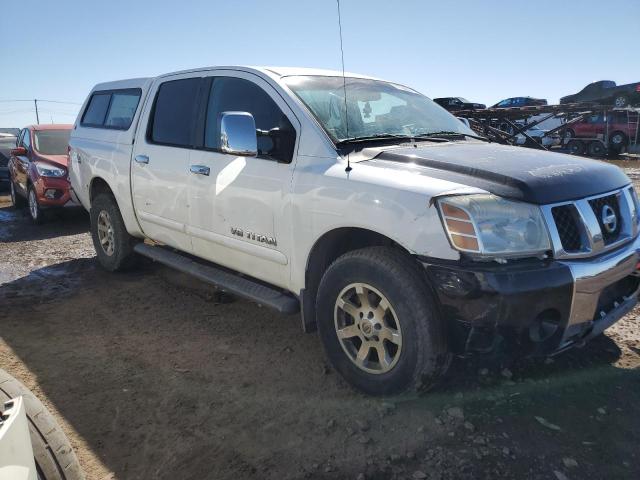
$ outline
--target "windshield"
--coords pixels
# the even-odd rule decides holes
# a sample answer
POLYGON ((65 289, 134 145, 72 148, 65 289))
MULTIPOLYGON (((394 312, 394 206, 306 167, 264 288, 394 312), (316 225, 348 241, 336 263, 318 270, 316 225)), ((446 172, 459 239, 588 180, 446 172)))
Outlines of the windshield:
POLYGON ((34 146, 35 150, 44 155, 66 155, 68 152, 68 145, 71 130, 35 130, 35 141, 34 146))
POLYGON ((444 132, 466 134, 474 133, 452 115, 426 97, 408 88, 382 81, 356 78, 346 78, 346 94, 347 100, 345 108, 343 77, 311 76, 291 76, 284 79, 288 87, 298 96, 319 122, 334 142, 340 142, 344 140, 387 135, 410 136, 425 135, 444 132), (349 113, 345 117, 345 110, 349 113))

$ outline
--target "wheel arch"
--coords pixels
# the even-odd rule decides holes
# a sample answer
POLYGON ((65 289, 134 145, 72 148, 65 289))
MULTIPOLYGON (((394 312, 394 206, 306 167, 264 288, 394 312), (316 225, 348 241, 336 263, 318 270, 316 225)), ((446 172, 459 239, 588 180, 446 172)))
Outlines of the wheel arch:
POLYGON ((377 246, 387 246, 392 247, 411 255, 409 251, 397 242, 385 235, 375 231, 358 227, 339 227, 325 233, 316 240, 308 255, 305 270, 305 287, 300 295, 301 303, 302 326, 305 332, 311 332, 316 331, 316 311, 315 304, 318 287, 325 271, 337 258, 348 252, 363 248, 377 246))
POLYGON ((142 239, 144 235, 138 223, 133 211, 133 204, 128 205, 132 197, 126 196, 120 199, 116 189, 111 186, 107 180, 100 176, 94 176, 89 183, 88 211, 91 209, 94 199, 99 195, 105 193, 113 196, 125 224, 127 232, 131 235, 142 239))

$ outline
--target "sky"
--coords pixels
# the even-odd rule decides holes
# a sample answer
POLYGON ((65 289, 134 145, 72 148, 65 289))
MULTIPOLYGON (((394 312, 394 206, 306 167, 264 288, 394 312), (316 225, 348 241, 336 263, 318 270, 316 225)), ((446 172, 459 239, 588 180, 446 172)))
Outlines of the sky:
MULTIPOLYGON (((296 66, 341 69, 336 0, 154 0, 108 0, 96 3, 89 0, 20 1, 19 13, 6 15, 9 4, 5 5, 0 36, 0 127, 22 127, 35 121, 33 102, 5 101, 35 98, 75 103, 70 104, 39 102, 40 123, 72 123, 80 105, 95 83, 134 77, 146 77, 183 69, 215 65, 257 65, 296 66)), ((346 70, 378 77, 410 86, 430 97, 459 96, 490 105, 510 96, 535 96, 556 103, 561 96, 578 91, 592 81, 606 79, 622 84, 640 80, 640 0, 437 0, 341 0, 345 66, 346 70)))

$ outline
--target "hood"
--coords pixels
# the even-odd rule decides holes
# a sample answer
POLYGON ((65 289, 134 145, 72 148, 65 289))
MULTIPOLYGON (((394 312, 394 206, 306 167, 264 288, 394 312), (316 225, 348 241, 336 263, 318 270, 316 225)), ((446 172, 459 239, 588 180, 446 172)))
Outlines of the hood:
POLYGON ((419 144, 418 148, 404 146, 380 150, 373 158, 363 161, 368 164, 413 171, 417 174, 441 179, 485 190, 502 197, 538 204, 547 204, 573 200, 614 190, 630 184, 630 180, 619 168, 599 161, 585 159, 570 155, 554 153, 538 150, 487 143, 462 141, 438 144, 419 144))
POLYGON ((46 155, 39 153, 37 155, 36 161, 41 161, 49 163, 66 168, 68 167, 68 155, 46 155))

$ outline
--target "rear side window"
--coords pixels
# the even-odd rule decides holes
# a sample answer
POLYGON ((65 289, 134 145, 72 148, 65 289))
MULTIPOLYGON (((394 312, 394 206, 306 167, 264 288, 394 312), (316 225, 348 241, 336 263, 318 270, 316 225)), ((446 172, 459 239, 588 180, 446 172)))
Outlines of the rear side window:
POLYGON ((98 126, 102 126, 104 121, 109 104, 111 95, 109 94, 93 94, 82 120, 82 125, 98 126))
POLYGON ((82 118, 81 125, 91 127, 124 130, 127 130, 130 126, 138 106, 141 94, 141 89, 122 89, 124 90, 101 91, 93 94, 82 118))
POLYGON ((175 80, 166 82, 161 85, 156 96, 153 112, 152 122, 149 133, 149 140, 154 143, 182 147, 189 147, 194 145, 194 124, 197 114, 197 101, 201 79, 196 77, 187 79, 175 80))

